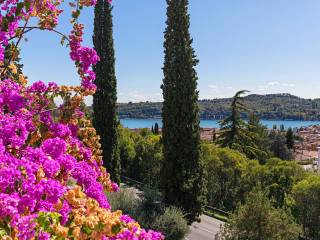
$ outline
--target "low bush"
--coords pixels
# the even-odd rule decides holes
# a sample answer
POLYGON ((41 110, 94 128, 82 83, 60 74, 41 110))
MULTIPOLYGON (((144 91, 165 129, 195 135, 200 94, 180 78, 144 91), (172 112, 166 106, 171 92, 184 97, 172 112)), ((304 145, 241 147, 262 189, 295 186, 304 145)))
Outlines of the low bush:
POLYGON ((139 223, 143 226, 148 229, 153 227, 153 224, 158 217, 163 213, 164 208, 162 199, 161 194, 158 189, 153 189, 148 187, 144 187, 143 190, 143 194, 138 211, 140 215, 136 217, 139 219, 139 223))
POLYGON ((186 234, 188 233, 189 229, 187 221, 182 210, 172 206, 165 208, 162 202, 161 195, 158 190, 154 189, 145 188, 143 191, 143 195, 141 198, 136 189, 132 188, 122 187, 119 192, 107 193, 108 199, 112 209, 116 209, 121 210, 123 214, 127 214, 133 217, 138 220, 142 227, 149 229, 155 229, 163 232, 165 236, 166 240, 176 240, 183 239, 186 234))
POLYGON ((252 192, 248 193, 245 203, 238 206, 234 213, 231 216, 228 222, 222 227, 220 232, 215 236, 215 240, 264 240, 297 240, 301 236, 302 230, 301 226, 296 223, 290 213, 280 208, 275 208, 265 192, 260 189, 254 189, 252 192))
POLYGON ((157 218, 154 223, 152 227, 155 229, 159 230, 165 235, 165 239, 168 240, 177 240, 184 239, 184 237, 189 231, 189 227, 186 220, 183 212, 179 209, 175 207, 171 206, 166 208, 165 207, 164 213, 157 218))
POLYGON ((117 192, 107 193, 108 199, 112 209, 115 209, 120 210, 125 214, 127 214, 137 219, 137 211, 141 204, 141 201, 137 194, 137 190, 133 188, 122 188, 117 192))

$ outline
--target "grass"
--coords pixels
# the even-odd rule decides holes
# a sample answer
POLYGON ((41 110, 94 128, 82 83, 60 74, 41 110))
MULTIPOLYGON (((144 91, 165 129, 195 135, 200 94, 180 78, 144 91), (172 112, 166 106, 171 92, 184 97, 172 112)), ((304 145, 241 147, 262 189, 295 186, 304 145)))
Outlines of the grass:
POLYGON ((217 213, 213 211, 211 211, 205 210, 204 213, 206 215, 217 219, 221 221, 226 222, 228 221, 228 217, 224 215, 217 213))

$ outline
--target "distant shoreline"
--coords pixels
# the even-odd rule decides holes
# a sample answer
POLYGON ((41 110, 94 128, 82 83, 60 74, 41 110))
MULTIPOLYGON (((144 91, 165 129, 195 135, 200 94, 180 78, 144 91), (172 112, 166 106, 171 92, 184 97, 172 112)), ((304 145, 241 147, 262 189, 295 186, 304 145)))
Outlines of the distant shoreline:
MULTIPOLYGON (((276 94, 262 95, 253 94, 243 97, 244 103, 248 109, 264 120, 287 121, 320 121, 320 99, 308 99, 300 98, 296 96, 288 94, 276 94)), ((122 103, 117 105, 118 109, 118 114, 120 118, 159 119, 161 115, 163 104, 162 102, 141 102, 137 103, 122 103)), ((220 120, 225 118, 231 114, 230 105, 233 99, 229 98, 224 98, 218 99, 199 100, 199 116, 201 120, 220 120)), ((241 117, 248 118, 248 113, 245 111, 241 113, 241 117)))
MULTIPOLYGON (((316 121, 296 120, 277 120, 263 119, 262 118, 261 123, 269 129, 272 129, 275 124, 279 129, 281 125, 283 125, 285 129, 290 128, 297 128, 310 126, 315 125, 320 125, 320 121, 316 121)), ((120 118, 120 123, 125 127, 131 129, 148 128, 152 128, 157 122, 160 129, 162 126, 162 119, 160 118, 120 118)), ((200 119, 200 127, 203 128, 220 128, 219 121, 219 120, 200 119)))
MULTIPOLYGON (((290 119, 286 119, 268 118, 270 119, 265 118, 263 119, 262 117, 261 121, 292 121, 309 122, 319 122, 320 120, 300 120, 290 119)), ((162 118, 158 117, 153 118, 151 117, 144 118, 142 117, 119 117, 120 120, 161 120, 162 122, 162 118)), ((210 121, 220 121, 224 119, 205 118, 201 118, 198 120, 203 121, 201 120, 210 121)), ((245 118, 244 118, 245 120, 247 119, 245 118)))

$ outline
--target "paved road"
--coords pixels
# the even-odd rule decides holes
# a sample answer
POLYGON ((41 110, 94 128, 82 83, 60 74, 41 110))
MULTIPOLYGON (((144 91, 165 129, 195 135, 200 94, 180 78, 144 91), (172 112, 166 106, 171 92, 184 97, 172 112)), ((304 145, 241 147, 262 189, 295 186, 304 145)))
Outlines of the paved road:
POLYGON ((190 232, 185 238, 185 240, 213 240, 215 235, 219 230, 220 229, 220 225, 224 223, 223 222, 205 215, 201 215, 201 222, 199 223, 193 223, 191 227, 190 228, 190 232))

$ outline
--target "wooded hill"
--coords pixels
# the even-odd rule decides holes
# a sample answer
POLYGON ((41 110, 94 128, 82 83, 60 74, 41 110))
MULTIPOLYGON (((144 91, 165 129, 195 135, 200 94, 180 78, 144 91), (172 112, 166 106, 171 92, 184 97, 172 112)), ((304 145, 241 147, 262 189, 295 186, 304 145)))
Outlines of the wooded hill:
MULTIPOLYGON (((281 120, 285 119, 290 120, 320 120, 320 99, 305 99, 289 94, 272 94, 262 95, 252 94, 244 97, 244 101, 248 109, 256 113, 262 119, 277 119, 281 120)), ((160 118, 161 116, 162 102, 146 102, 134 103, 128 102, 130 103, 119 103, 118 108, 119 118, 160 118)), ((218 99, 205 99, 199 101, 200 111, 201 109, 200 115, 201 119, 220 119, 224 118, 230 114, 230 108, 231 98, 222 98, 218 99)), ((247 117, 245 113, 243 113, 243 117, 247 117)))

